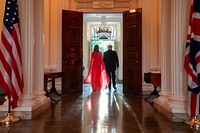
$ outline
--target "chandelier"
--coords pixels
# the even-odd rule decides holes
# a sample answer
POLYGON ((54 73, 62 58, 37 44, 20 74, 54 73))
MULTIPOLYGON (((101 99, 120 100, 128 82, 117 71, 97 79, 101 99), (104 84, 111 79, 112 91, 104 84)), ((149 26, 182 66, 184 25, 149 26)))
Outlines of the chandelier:
POLYGON ((111 34, 111 28, 103 25, 102 25, 98 27, 96 31, 96 33, 107 33, 111 34))
POLYGON ((102 16, 101 19, 101 25, 97 27, 96 28, 96 32, 100 38, 98 39, 108 39, 111 35, 111 27, 108 27, 107 24, 106 20, 106 16, 102 16))

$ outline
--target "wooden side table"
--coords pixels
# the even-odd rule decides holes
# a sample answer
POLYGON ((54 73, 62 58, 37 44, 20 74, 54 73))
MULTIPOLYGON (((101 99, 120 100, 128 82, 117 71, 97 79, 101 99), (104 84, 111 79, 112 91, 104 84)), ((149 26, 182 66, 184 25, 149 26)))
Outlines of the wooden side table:
POLYGON ((154 86, 154 90, 152 91, 149 97, 145 98, 145 102, 146 101, 154 95, 157 96, 159 96, 157 89, 157 86, 161 86, 161 73, 159 72, 147 72, 149 73, 144 73, 144 78, 146 79, 144 79, 146 83, 150 83, 154 86))
POLYGON ((50 97, 52 99, 50 100, 57 101, 53 99, 49 96, 51 93, 54 93, 62 98, 62 95, 58 93, 55 87, 55 79, 58 78, 62 78, 63 74, 62 72, 45 72, 44 75, 44 91, 46 92, 46 96, 50 97), (50 83, 51 81, 52 85, 50 91, 48 92, 47 86, 49 81, 50 83))

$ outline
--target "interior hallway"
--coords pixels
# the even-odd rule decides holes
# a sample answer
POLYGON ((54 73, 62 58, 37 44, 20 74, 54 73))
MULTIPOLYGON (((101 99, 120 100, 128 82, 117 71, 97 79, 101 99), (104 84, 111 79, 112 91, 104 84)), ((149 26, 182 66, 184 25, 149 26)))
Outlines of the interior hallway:
MULTIPOLYGON (((122 95, 122 85, 117 84, 117 90, 113 90, 109 93, 107 90, 100 93, 92 92, 90 87, 86 83, 84 86, 84 91, 82 95, 78 95, 64 96, 64 98, 56 103, 57 102, 51 102, 51 108, 43 113, 35 119, 31 120, 21 120, 18 122, 13 124, 9 129, 4 126, 0 126, 0 133, 190 133, 194 131, 183 123, 172 123, 165 119, 161 114, 154 110, 152 105, 149 103, 144 101, 145 96, 122 95)), ((54 94, 51 96, 55 99, 59 99, 59 97, 54 94)))

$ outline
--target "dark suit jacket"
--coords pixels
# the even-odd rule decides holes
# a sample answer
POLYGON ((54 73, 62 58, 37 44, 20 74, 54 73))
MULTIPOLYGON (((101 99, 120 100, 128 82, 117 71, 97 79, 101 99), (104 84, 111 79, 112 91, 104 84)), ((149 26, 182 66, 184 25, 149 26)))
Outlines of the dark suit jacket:
POLYGON ((116 51, 111 50, 107 50, 109 51, 104 52, 103 58, 105 66, 107 70, 116 70, 116 67, 119 67, 119 63, 118 58, 116 51))

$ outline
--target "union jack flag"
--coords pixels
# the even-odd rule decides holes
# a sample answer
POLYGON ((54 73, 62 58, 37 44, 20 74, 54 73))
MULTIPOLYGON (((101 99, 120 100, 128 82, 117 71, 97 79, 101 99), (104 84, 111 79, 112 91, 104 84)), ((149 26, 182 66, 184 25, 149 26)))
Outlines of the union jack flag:
POLYGON ((22 67, 21 54, 21 42, 19 21, 18 10, 17 0, 6 0, 6 3, 4 15, 3 26, 1 35, 0 50, 0 81, 2 85, 2 88, 10 101, 12 108, 13 108, 17 107, 18 99, 22 92, 24 84, 23 83, 22 67))
POLYGON ((200 0, 193 0, 191 6, 189 22, 189 25, 187 37, 186 49, 185 58, 185 62, 184 66, 186 71, 188 75, 188 94, 189 102, 188 100, 189 105, 189 109, 188 109, 190 117, 193 117, 199 114, 199 101, 200 83, 200 0))

